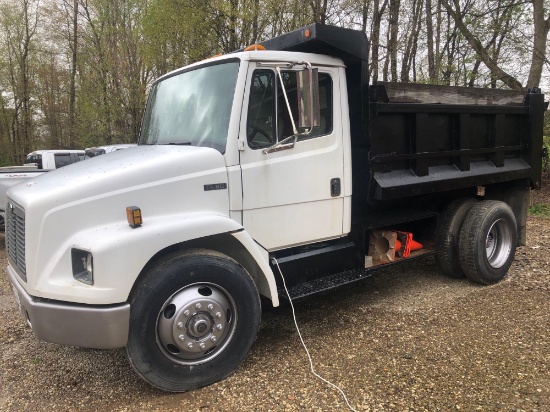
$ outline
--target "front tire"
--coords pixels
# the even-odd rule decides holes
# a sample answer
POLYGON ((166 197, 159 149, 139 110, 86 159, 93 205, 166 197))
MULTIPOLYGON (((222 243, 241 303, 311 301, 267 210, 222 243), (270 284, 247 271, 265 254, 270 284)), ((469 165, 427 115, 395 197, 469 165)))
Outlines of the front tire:
POLYGON ((506 202, 487 200, 473 206, 467 216, 462 227, 459 240, 459 246, 460 264, 466 276, 473 281, 483 284, 493 284, 505 277, 514 259, 517 243, 517 223, 513 212, 506 202))
POLYGON ((165 391, 182 392, 211 384, 224 378, 233 372, 246 357, 256 337, 261 317, 260 299, 254 283, 244 268, 227 256, 207 250, 199 250, 183 253, 175 253, 164 258, 147 273, 132 294, 130 299, 131 311, 127 355, 131 365, 141 377, 150 384, 165 391))

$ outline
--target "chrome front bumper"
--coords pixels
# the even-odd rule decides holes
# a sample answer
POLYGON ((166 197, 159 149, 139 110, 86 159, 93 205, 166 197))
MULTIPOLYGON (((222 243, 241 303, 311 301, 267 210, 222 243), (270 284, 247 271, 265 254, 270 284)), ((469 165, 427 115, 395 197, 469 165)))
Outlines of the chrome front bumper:
POLYGON ((101 349, 109 349, 123 347, 127 345, 130 311, 130 305, 126 303, 104 306, 95 306, 55 301, 33 297, 26 292, 19 282, 15 270, 8 264, 7 271, 8 279, 21 312, 38 338, 48 342, 81 347, 101 349))

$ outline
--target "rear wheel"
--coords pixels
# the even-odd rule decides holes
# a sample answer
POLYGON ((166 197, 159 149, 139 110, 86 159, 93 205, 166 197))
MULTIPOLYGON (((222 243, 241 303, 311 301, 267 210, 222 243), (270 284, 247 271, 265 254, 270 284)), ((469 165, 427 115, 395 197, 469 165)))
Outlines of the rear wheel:
POLYGON ((234 371, 245 358, 254 342, 259 325, 261 313, 259 296, 251 277, 237 262, 224 255, 204 250, 167 256, 145 276, 132 294, 130 302, 131 306, 130 326, 127 353, 131 365, 144 380, 162 390, 180 392, 208 385, 224 378, 234 371))
POLYGON ((484 284, 493 284, 505 277, 514 259, 517 243, 517 226, 514 214, 510 207, 505 202, 488 200, 473 205, 465 220, 459 237, 459 251, 461 267, 468 278, 476 282, 484 284))
POLYGON ((446 275, 457 278, 464 278, 465 276, 460 264, 459 253, 459 237, 461 228, 466 217, 472 206, 478 202, 472 198, 461 198, 453 201, 444 208, 439 218, 436 237, 437 237, 437 246, 436 260, 443 271, 446 275))

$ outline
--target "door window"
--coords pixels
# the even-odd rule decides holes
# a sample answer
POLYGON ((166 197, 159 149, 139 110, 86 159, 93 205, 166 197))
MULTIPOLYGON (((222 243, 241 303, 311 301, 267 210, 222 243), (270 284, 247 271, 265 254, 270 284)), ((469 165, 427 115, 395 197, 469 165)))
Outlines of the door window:
MULTIPOLYGON (((271 146, 283 139, 293 135, 293 127, 278 75, 273 70, 256 70, 253 74, 249 102, 247 122, 247 138, 250 148, 263 148, 271 146)), ((313 128, 312 133, 304 136, 300 136, 299 140, 308 139, 332 133, 333 123, 332 92, 332 79, 328 74, 319 72, 320 125, 313 128)), ((297 126, 298 120, 298 101, 296 71, 283 71, 282 76, 284 88, 287 95, 292 116, 297 126)), ((303 132, 307 129, 298 128, 298 132, 303 132)))
POLYGON ((71 164, 71 158, 70 153, 65 153, 63 154, 56 154, 54 155, 55 163, 55 167, 58 168, 71 164))

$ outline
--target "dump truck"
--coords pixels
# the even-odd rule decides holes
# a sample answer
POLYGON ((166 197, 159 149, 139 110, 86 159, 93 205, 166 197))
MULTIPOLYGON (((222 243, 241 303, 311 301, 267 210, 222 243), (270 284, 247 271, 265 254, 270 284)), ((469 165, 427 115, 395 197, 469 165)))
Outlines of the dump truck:
POLYGON ((357 282, 381 269, 434 255, 444 274, 490 285, 505 277, 514 259, 516 248, 526 243, 526 222, 530 190, 540 188, 544 95, 536 88, 524 92, 368 81, 368 40, 363 31, 313 24, 236 52, 200 61, 160 77, 150 88, 138 146, 75 164, 61 173, 47 174, 8 191, 6 231, 9 282, 23 314, 37 337, 46 341, 89 348, 125 348, 130 364, 147 383, 166 391, 185 391, 217 382, 236 370, 251 349, 260 325, 262 303, 271 306, 357 282))

